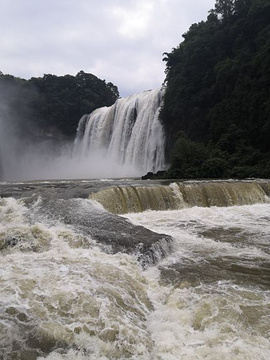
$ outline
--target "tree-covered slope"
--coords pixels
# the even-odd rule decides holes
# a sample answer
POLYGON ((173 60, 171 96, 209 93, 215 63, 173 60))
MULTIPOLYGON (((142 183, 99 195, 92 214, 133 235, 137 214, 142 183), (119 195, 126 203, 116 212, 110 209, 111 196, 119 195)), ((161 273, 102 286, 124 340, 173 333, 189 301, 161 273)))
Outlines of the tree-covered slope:
POLYGON ((270 177, 270 12, 270 0, 216 0, 215 9, 210 11, 207 20, 191 26, 187 33, 183 35, 184 41, 169 53, 165 53, 166 69, 166 90, 161 117, 167 136, 167 150, 171 158, 171 167, 166 176, 183 178, 198 177, 270 177))
POLYGON ((29 132, 33 131, 34 134, 41 131, 45 134, 52 131, 57 132, 65 137, 71 137, 76 134, 76 130, 80 117, 84 114, 89 113, 101 106, 109 106, 113 104, 119 96, 117 87, 110 82, 106 82, 91 74, 81 71, 75 76, 68 75, 60 76, 46 74, 42 77, 36 78, 34 77, 29 80, 20 79, 11 75, 5 75, 0 72, 0 114, 2 118, 2 122, 9 123, 8 126, 15 127, 17 131, 29 132))

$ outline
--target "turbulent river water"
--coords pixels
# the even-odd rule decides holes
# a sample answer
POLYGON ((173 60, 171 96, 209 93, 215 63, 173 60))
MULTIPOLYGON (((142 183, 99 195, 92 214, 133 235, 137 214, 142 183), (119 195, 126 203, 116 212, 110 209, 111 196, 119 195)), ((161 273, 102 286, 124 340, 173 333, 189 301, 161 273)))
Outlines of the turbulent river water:
POLYGON ((268 360, 270 356, 270 221, 269 182, 217 182, 175 183, 143 182, 136 180, 93 181, 62 181, 6 183, 0 185, 0 359, 32 360, 37 359, 60 360, 117 359, 156 360, 195 359, 268 360))

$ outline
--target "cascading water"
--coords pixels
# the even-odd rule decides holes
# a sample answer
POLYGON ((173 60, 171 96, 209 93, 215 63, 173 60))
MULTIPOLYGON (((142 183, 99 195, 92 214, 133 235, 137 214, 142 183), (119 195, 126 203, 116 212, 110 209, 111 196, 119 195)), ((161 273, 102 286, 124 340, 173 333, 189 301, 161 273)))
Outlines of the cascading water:
POLYGON ((163 89, 158 89, 143 92, 126 98, 118 99, 114 105, 97 109, 89 115, 84 115, 81 119, 78 126, 77 135, 73 143, 60 143, 50 138, 27 143, 27 145, 17 137, 13 130, 6 129, 1 125, 0 138, 0 181, 32 180, 47 179, 85 179, 139 177, 150 171, 166 170, 164 151, 165 138, 162 126, 159 120, 159 112, 163 96, 163 89))
POLYGON ((0 183, 0 360, 7 360, 126 360, 254 360, 268 360, 270 356, 270 251, 269 247, 270 229, 270 181, 266 180, 168 183, 168 181, 116 180, 102 179, 104 181, 90 180, 43 181, 0 183), (121 216, 107 212, 104 208, 120 213, 127 213, 121 216))
POLYGON ((159 120, 159 112, 163 94, 163 89, 143 91, 142 93, 133 95, 127 98, 118 99, 115 104, 110 107, 104 107, 96 110, 89 115, 84 115, 80 120, 74 145, 74 157, 79 158, 83 161, 88 158, 95 158, 106 159, 116 164, 122 168, 125 176, 139 176, 149 171, 155 172, 166 168, 164 153, 164 135, 162 126, 159 120))
POLYGON ((260 203, 268 203, 270 194, 270 185, 269 181, 240 181, 225 181, 175 182, 168 185, 163 185, 159 184, 155 185, 137 186, 112 186, 90 194, 90 198, 97 201, 102 204, 105 209, 113 213, 120 214, 139 212, 150 210, 160 211, 161 210, 173 210, 196 206, 204 207, 217 206, 227 206, 242 205, 260 203))

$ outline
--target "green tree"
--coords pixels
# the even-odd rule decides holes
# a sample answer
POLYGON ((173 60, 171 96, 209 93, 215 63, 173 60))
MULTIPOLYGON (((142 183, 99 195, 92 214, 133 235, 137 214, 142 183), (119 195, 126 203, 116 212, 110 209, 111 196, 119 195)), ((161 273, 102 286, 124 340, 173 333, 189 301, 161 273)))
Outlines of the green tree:
POLYGON ((40 122, 41 127, 55 127, 66 136, 74 136, 78 122, 82 115, 89 113, 99 107, 112 105, 119 96, 117 87, 111 83, 107 83, 94 75, 80 71, 75 77, 70 75, 60 76, 46 74, 41 78, 33 78, 29 81, 38 89, 39 96, 32 102, 32 108, 40 122))
POLYGON ((68 75, 60 76, 46 74, 42 77, 36 78, 34 77, 29 80, 22 79, 9 75, 0 74, 0 103, 6 108, 5 119, 9 121, 19 134, 23 133, 23 136, 33 136, 38 133, 57 132, 59 137, 73 137, 75 136, 78 123, 82 115, 89 113, 99 107, 112 105, 119 96, 117 87, 113 84, 100 79, 93 75, 81 71, 75 76, 68 75))
POLYGON ((267 160, 270 154, 270 29, 269 21, 270 15, 270 0, 216 0, 215 9, 210 10, 207 20, 191 26, 189 30, 183 35, 184 40, 169 53, 165 53, 164 60, 166 64, 166 89, 161 117, 167 137, 167 154, 173 154, 172 159, 171 172, 182 167, 179 162, 183 156, 176 153, 184 150, 178 146, 179 132, 184 133, 187 139, 194 143, 203 144, 207 150, 207 158, 202 166, 196 164, 193 173, 206 176, 250 176, 261 174, 262 177, 270 176, 267 160), (223 156, 215 156, 219 152, 223 156), (250 153, 257 154, 253 158, 250 153), (220 170, 214 172, 215 167, 220 170))
POLYGON ((222 17, 223 19, 227 19, 232 16, 234 12, 234 8, 235 2, 234 0, 217 0, 215 4, 215 13, 216 13, 222 17))

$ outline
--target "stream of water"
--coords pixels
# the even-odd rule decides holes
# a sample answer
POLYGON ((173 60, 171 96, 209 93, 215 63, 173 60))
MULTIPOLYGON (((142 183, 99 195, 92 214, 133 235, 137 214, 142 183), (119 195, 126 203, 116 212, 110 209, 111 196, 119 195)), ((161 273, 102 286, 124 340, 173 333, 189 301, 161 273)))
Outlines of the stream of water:
POLYGON ((111 359, 162 360, 191 359, 268 360, 270 355, 270 204, 267 199, 262 203, 228 206, 194 206, 164 211, 149 210, 121 215, 115 215, 108 212, 96 200, 90 199, 85 195, 99 189, 103 191, 106 185, 140 185, 139 181, 122 181, 111 182, 101 181, 24 183, 0 184, 0 359, 7 360, 100 360, 111 359), (149 253, 156 254, 154 258, 148 257, 149 253))

